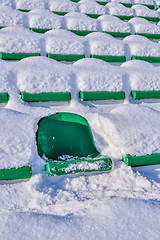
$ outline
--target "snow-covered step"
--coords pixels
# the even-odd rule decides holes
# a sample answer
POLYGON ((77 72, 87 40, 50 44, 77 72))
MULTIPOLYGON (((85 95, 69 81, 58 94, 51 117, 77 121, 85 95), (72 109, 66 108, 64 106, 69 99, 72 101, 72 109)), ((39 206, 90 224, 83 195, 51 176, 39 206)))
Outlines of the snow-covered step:
POLYGON ((157 22, 159 21, 159 15, 157 11, 151 10, 147 7, 143 5, 136 5, 132 7, 133 11, 135 12, 135 16, 147 19, 148 21, 157 22))
POLYGON ((160 44, 152 41, 145 37, 136 35, 137 36, 133 35, 126 37, 123 41, 127 43, 130 51, 130 57, 131 59, 144 60, 153 63, 160 63, 160 44))
POLYGON ((131 34, 130 24, 127 22, 121 20, 117 17, 110 15, 102 15, 104 16, 100 16, 97 20, 99 21, 101 28, 102 31, 111 35, 114 37, 123 38, 131 34))
POLYGON ((25 179, 30 179, 32 174, 31 170, 33 162, 32 162, 34 158, 34 154, 35 136, 33 128, 34 124, 34 119, 29 115, 21 113, 7 109, 0 109, 0 124, 1 128, 0 145, 1 152, 0 169, 0 180, 8 180, 25 179))
POLYGON ((65 15, 64 18, 66 22, 67 29, 73 32, 78 35, 83 36, 87 35, 89 33, 94 32, 99 30, 98 23, 96 19, 93 19, 88 16, 85 14, 77 12, 73 12, 65 15))
POLYGON ((130 20, 129 21, 130 24, 132 24, 134 31, 135 34, 144 36, 151 39, 160 39, 160 28, 159 24, 157 25, 152 24, 151 22, 145 19, 141 18, 138 18, 136 17, 130 20))
POLYGON ((125 52, 125 44, 123 41, 115 39, 115 38, 108 34, 100 32, 94 32, 96 33, 91 33, 84 37, 88 40, 90 47, 90 54, 91 58, 98 58, 108 62, 124 62, 126 61, 125 52))
POLYGON ((112 15, 116 16, 122 20, 129 20, 134 17, 134 13, 132 8, 128 8, 119 3, 115 2, 110 2, 112 3, 108 3, 106 6, 107 10, 108 8, 108 12, 111 16, 112 15))
POLYGON ((147 62, 138 60, 132 60, 122 64, 122 68, 127 72, 128 76, 128 83, 130 87, 131 94, 134 100, 145 99, 160 99, 160 78, 159 80, 160 73, 160 69, 159 67, 155 67, 151 64, 147 62))
POLYGON ((59 29, 61 30, 52 30, 45 33, 46 41, 46 48, 47 56, 56 60, 63 61, 68 61, 70 62, 78 60, 85 57, 85 52, 84 37, 81 37, 67 30, 59 29))
POLYGON ((41 43, 42 38, 41 38, 40 34, 35 33, 25 28, 17 26, 13 26, 15 27, 7 27, 3 29, 1 29, 0 34, 0 58, 7 60, 19 60, 26 57, 31 56, 39 56, 42 48, 41 43))
POLYGON ((69 102, 71 99, 72 73, 70 65, 67 65, 45 57, 32 57, 21 60, 18 64, 17 62, 17 86, 21 94, 22 101, 33 102, 46 102, 50 101, 55 102, 69 102))
POLYGON ((24 0, 15 0, 16 8, 24 12, 28 12, 34 9, 45 9, 45 0, 26 0, 28 1, 24 0))
POLYGON ((77 61, 73 65, 73 70, 75 74, 79 91, 80 99, 83 101, 89 101, 110 100, 124 100, 125 98, 125 88, 124 90, 125 73, 122 68, 121 68, 117 66, 113 66, 99 59, 86 59, 88 58, 77 61))

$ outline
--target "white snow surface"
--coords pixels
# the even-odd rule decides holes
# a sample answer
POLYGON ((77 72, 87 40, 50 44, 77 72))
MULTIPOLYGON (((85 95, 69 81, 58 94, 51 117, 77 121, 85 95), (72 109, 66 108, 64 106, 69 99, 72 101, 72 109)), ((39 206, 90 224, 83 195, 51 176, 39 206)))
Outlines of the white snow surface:
POLYGON ((134 14, 133 15, 133 10, 132 8, 128 8, 119 3, 115 2, 111 2, 111 3, 106 4, 106 6, 108 9, 109 14, 112 15, 127 16, 125 15, 129 16, 133 16, 134 14))
POLYGON ((143 5, 134 5, 136 6, 132 6, 132 9, 135 11, 136 15, 136 16, 151 17, 159 17, 159 15, 157 11, 149 9, 149 8, 143 5))
MULTIPOLYGON (((154 165, 132 168, 125 165, 121 160, 122 155, 128 154, 137 155, 160 153, 160 100, 140 101, 131 101, 128 97, 131 89, 138 90, 160 90, 160 68, 146 62, 133 60, 125 63, 120 66, 115 66, 98 59, 83 59, 71 64, 61 63, 45 57, 32 57, 15 62, 0 60, 0 92, 9 92, 9 104, 0 104, 0 124, 1 128, 0 145, 0 168, 22 167, 28 165, 32 166, 32 177, 28 182, 14 183, 0 183, 0 239, 9 240, 42 240, 46 239, 79 240, 99 240, 103 239, 116 240, 160 240, 160 165, 154 165), (78 174, 59 177, 46 177, 45 162, 38 156, 36 144, 36 132, 38 127, 37 123, 44 116, 57 113, 55 112, 70 112, 80 114, 87 119, 91 127, 97 150, 108 157, 112 158, 113 168, 110 172, 98 174, 78 174), (70 104, 59 105, 47 103, 27 103, 22 101, 20 97, 20 91, 39 92, 52 90, 57 91, 71 91, 72 100, 70 104), (106 101, 100 102, 80 102, 78 95, 79 90, 106 90, 113 91, 125 90, 127 100, 123 102, 106 101)), ((0 51, 17 52, 40 52, 44 54, 49 50, 64 53, 80 53, 90 54, 89 43, 93 40, 92 49, 99 48, 101 53, 104 45, 107 53, 118 54, 119 51, 129 57, 131 53, 160 56, 159 43, 154 43, 141 36, 131 36, 119 41, 102 33, 91 34, 86 37, 79 37, 66 30, 52 30, 45 34, 37 34, 27 29, 10 25, 19 25, 29 27, 29 23, 37 24, 39 18, 39 27, 48 26, 55 28, 52 24, 57 18, 68 22, 68 16, 80 16, 76 23, 70 23, 75 29, 82 27, 85 16, 80 13, 70 13, 63 17, 58 16, 52 20, 51 13, 46 10, 79 11, 79 3, 74 3, 68 0, 58 1, 48 0, 44 1, 30 0, 0 0, 0 4, 4 11, 0 19, 11 27, 0 30, 0 51), (33 9, 30 13, 17 13, 16 8, 33 9)), ((95 29, 101 30, 96 24, 99 19, 106 19, 110 16, 104 16, 95 21, 86 17, 85 29, 87 24, 95 29)), ((119 8, 120 4, 111 2, 121 11, 115 14, 128 15, 129 8, 119 8)), ((111 28, 115 29, 114 20, 117 24, 117 29, 125 30, 123 23, 114 19, 111 28)), ((150 28, 148 22, 145 28, 148 33, 150 28)), ((59 28, 59 22, 57 22, 56 28, 59 28)))
POLYGON ((135 33, 145 33, 160 34, 160 28, 159 24, 157 25, 152 24, 151 22, 145 19, 136 17, 131 19, 130 18, 129 23, 132 24, 133 28, 135 33))

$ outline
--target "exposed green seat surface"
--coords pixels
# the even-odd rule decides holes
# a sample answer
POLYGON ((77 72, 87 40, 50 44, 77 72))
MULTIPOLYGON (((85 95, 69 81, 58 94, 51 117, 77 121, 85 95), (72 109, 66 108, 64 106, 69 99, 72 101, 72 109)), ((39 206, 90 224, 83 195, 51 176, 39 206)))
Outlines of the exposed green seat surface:
POLYGON ((102 15, 98 14, 90 14, 86 13, 86 15, 92 18, 96 19, 100 16, 102 15))
POLYGON ((125 93, 123 91, 117 92, 100 91, 80 91, 80 96, 81 100, 86 101, 107 100, 124 100, 125 98, 125 93))
POLYGON ((52 11, 54 13, 58 15, 63 16, 67 14, 69 12, 64 12, 52 11))
POLYGON ((120 15, 113 15, 115 16, 122 20, 129 20, 133 18, 134 18, 134 16, 120 15))
POLYGON ((0 58, 4 60, 20 60, 27 57, 36 56, 40 56, 40 53, 10 53, 0 52, 0 58))
POLYGON ((62 101, 67 102, 71 101, 71 96, 70 92, 50 92, 36 93, 34 94, 26 92, 21 92, 21 97, 23 101, 32 102, 40 102, 57 101, 62 101))
POLYGON ((117 37, 124 38, 132 34, 128 32, 110 32, 104 31, 104 32, 113 36, 113 37, 117 37))
POLYGON ((95 32, 97 31, 82 30, 70 30, 70 29, 68 30, 80 36, 85 36, 90 33, 95 32))
POLYGON ((134 100, 145 99, 160 99, 160 91, 131 91, 131 94, 134 100))
POLYGON ((48 57, 54 59, 58 61, 67 61, 71 62, 76 61, 80 59, 85 58, 85 56, 83 55, 69 54, 71 55, 63 54, 52 54, 48 53, 47 56, 48 57))
POLYGON ((132 56, 132 58, 130 59, 135 60, 142 60, 152 63, 160 63, 160 57, 145 56, 132 56))
POLYGON ((99 4, 104 6, 109 2, 106 1, 102 1, 104 2, 100 1, 95 1, 99 4))
POLYGON ((30 166, 27 166, 19 168, 4 169, 0 169, 0 180, 11 180, 22 179, 26 179, 31 178, 32 174, 31 168, 30 166))
POLYGON ((139 156, 135 156, 127 155, 123 157, 122 158, 123 161, 129 166, 138 166, 149 165, 160 164, 160 154, 150 154, 152 155, 139 156))
POLYGON ((137 16, 138 17, 143 18, 149 21, 158 22, 159 22, 159 17, 149 17, 137 16))
MULTIPOLYGON (((89 125, 86 119, 79 115, 71 113, 58 113, 53 115, 48 116, 41 119, 38 124, 38 130, 36 135, 38 152, 40 156, 47 160, 47 162, 52 162, 46 165, 48 175, 62 174, 62 167, 64 174, 75 172, 88 171, 94 171, 94 167, 96 163, 96 171, 99 161, 103 162, 103 170, 111 170, 111 160, 102 156, 97 150, 95 146, 91 130, 89 125), (82 167, 76 167, 76 170, 72 168, 77 164, 79 165, 80 161, 82 167), (92 165, 91 160, 95 160, 92 165), (68 168, 69 167, 70 171, 64 169, 68 168)), ((100 168, 97 170, 101 171, 102 167, 100 163, 100 168)))
POLYGON ((105 55, 91 55, 91 58, 96 58, 109 62, 125 62, 126 60, 125 56, 111 56, 107 55, 109 56, 105 55))
POLYGON ((37 33, 44 33, 52 29, 47 29, 35 28, 31 28, 29 29, 37 33))
POLYGON ((30 12, 32 10, 22 9, 18 9, 19 11, 24 12, 30 12))
POLYGON ((7 103, 9 99, 9 97, 8 93, 0 93, 0 103, 7 103))
POLYGON ((146 33, 136 33, 136 35, 140 35, 151 39, 160 39, 160 34, 156 34, 146 33))

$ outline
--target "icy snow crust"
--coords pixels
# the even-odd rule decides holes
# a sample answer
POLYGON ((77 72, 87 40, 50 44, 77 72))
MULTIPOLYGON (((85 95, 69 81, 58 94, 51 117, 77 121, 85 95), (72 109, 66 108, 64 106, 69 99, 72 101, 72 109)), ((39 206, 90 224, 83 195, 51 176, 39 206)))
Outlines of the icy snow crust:
MULTIPOLYGON (((80 12, 80 3, 74 3, 68 0, 58 1, 0 0, 1 9, 0 20, 2 24, 6 24, 7 28, 0 30, 0 41, 1 51, 17 52, 21 51, 28 52, 39 52, 44 56, 27 58, 20 61, 12 62, 0 60, 0 92, 9 92, 9 104, 0 104, 0 122, 1 126, 0 147, 0 168, 21 167, 25 165, 32 165, 32 178, 27 182, 12 184, 0 184, 0 238, 7 240, 18 239, 39 239, 86 240, 90 239, 97 240, 105 239, 118 240, 128 240, 150 239, 159 240, 160 232, 159 226, 160 218, 160 165, 147 166, 132 168, 125 165, 121 160, 122 155, 128 154, 137 155, 160 153, 160 105, 159 100, 141 101, 133 101, 130 96, 130 90, 160 90, 160 67, 143 61, 133 60, 118 66, 96 59, 89 58, 91 47, 96 52, 103 53, 103 47, 106 52, 116 54, 120 51, 126 56, 127 60, 131 60, 131 54, 159 56, 159 44, 140 36, 132 36, 120 41, 106 35, 101 32, 97 34, 91 34, 85 37, 79 37, 61 28, 70 28, 95 31, 118 31, 131 32, 138 31, 151 33, 159 31, 154 23, 151 28, 149 22, 142 19, 134 19, 127 22, 123 22, 115 17, 108 15, 102 16, 97 19, 93 19, 80 12), (79 174, 54 178, 46 176, 45 161, 38 156, 36 142, 37 122, 43 117, 58 112, 70 112, 79 114, 85 117, 90 124, 98 151, 113 159, 113 168, 111 172, 99 174, 79 174), (33 93, 70 91, 72 99, 70 104, 63 105, 51 103, 28 103, 21 101, 20 91, 27 91, 33 93), (124 102, 105 101, 101 102, 81 102, 78 96, 80 91, 125 91, 126 98, 124 102), (46 54, 48 50, 54 51, 53 45, 56 46, 56 51, 62 53, 80 50, 84 53, 86 58, 70 64, 63 63, 47 58, 46 54), (58 29, 56 31, 52 30, 45 34, 37 34, 21 26, 28 28, 33 27, 58 29), (50 9, 60 9, 68 11, 73 11, 63 17, 53 14, 50 9), (26 9, 30 8, 31 12, 25 13, 15 10, 19 7, 26 9), (78 44, 72 44, 72 40, 78 44), (65 47, 66 42, 70 43, 65 47)), ((130 8, 124 8, 119 12, 125 15, 130 8)), ((140 1, 140 3, 151 3, 151 1, 140 1)), ((135 13, 133 6, 130 10, 135 13)))

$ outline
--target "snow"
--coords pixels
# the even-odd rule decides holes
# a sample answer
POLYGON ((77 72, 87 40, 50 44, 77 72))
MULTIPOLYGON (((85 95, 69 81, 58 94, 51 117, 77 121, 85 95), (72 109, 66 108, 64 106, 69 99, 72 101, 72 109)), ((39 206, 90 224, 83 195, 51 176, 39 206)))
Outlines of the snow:
POLYGON ((160 34, 160 28, 159 24, 157 25, 152 24, 151 22, 145 19, 136 17, 134 18, 133 18, 130 20, 129 21, 130 25, 131 23, 133 27, 135 33, 145 33, 160 34))
POLYGON ((90 47, 90 53, 92 54, 99 55, 103 55, 120 56, 124 56, 125 54, 124 43, 120 40, 115 39, 115 38, 108 34, 100 32, 89 33, 85 38, 89 41, 90 47))
POLYGON ((136 6, 132 6, 132 8, 135 12, 136 16, 151 17, 159 17, 158 11, 157 13, 155 10, 151 10, 147 7, 142 5, 134 5, 136 6))
MULTIPOLYGON (((159 224, 160 220, 160 165, 144 166, 132 168, 125 165, 121 160, 123 155, 128 154, 141 156, 147 154, 160 153, 160 99, 147 101, 133 101, 129 96, 131 90, 160 90, 160 68, 148 62, 135 60, 125 62, 120 66, 113 65, 98 59, 89 58, 90 54, 109 54, 126 56, 128 61, 132 55, 147 56, 160 56, 160 43, 155 43, 145 37, 132 35, 127 37, 123 40, 118 40, 100 31, 118 31, 127 32, 140 31, 150 33, 156 33, 160 27, 150 23, 144 19, 133 19, 128 22, 123 22, 112 15, 133 15, 134 10, 142 9, 143 14, 147 9, 138 5, 131 8, 125 8, 122 4, 111 2, 105 6, 107 14, 96 19, 92 19, 80 12, 81 3, 97 6, 96 1, 83 1, 76 3, 66 0, 47 0, 43 1, 31 0, 19 1, 0 0, 1 24, 6 24, 6 28, 0 30, 0 51, 13 52, 35 52, 42 53, 42 57, 32 57, 17 61, 8 61, 0 60, 0 92, 9 92, 9 102, 5 104, 0 104, 0 125, 1 129, 0 142, 0 169, 5 168, 19 167, 31 165, 32 169, 32 178, 26 182, 7 183, 0 182, 0 238, 6 240, 51 239, 64 240, 93 239, 130 240, 149 239, 159 240, 160 232, 159 224), (83 173, 58 177, 47 177, 45 169, 45 161, 38 156, 36 142, 37 123, 44 116, 57 113, 55 112, 69 112, 79 114, 86 118, 90 124, 97 150, 102 154, 112 159, 113 169, 106 173, 83 173), (71 104, 28 103, 21 100, 20 91, 26 91, 31 93, 71 91, 71 104), (84 91, 125 91, 126 97, 124 102, 109 101, 95 102, 81 102, 78 96, 79 90, 84 91), (71 64, 58 62, 45 56, 47 52, 69 54, 83 54, 88 57, 71 64), (58 28, 69 28, 96 31, 100 32, 90 34, 85 37, 80 37, 65 29, 58 28), (30 31, 29 27, 49 28, 54 29, 44 34, 40 34, 30 31), (51 13, 52 10, 69 12, 63 17, 51 13), (18 12, 15 8, 31 9, 29 13, 18 12)), ((140 3, 154 3, 159 1, 140 1, 140 3)), ((154 11, 156 16, 158 12, 154 11)))
POLYGON ((124 90, 123 88, 124 84, 123 83, 123 79, 125 82, 125 73, 121 68, 117 66, 113 66, 108 63, 98 59, 83 59, 78 61, 73 64, 73 68, 75 75, 77 79, 78 88, 82 91, 120 91, 124 90))
POLYGON ((99 23, 100 21, 102 31, 115 32, 125 32, 130 33, 131 29, 130 31, 130 24, 127 22, 125 22, 121 20, 117 17, 109 15, 105 15, 98 17, 98 19, 99 23))
POLYGON ((82 13, 95 14, 99 14, 101 15, 106 13, 106 7, 99 4, 95 2, 90 3, 92 2, 88 0, 81 0, 79 3, 79 8, 82 13))

